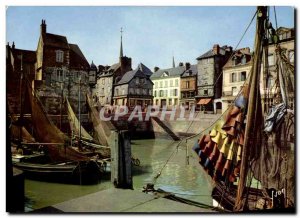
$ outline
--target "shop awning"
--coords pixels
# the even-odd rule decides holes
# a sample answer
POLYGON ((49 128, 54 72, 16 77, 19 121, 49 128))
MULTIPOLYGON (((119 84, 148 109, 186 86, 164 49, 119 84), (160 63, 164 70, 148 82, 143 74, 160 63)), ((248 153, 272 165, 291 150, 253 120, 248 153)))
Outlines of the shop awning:
POLYGON ((200 99, 198 103, 196 104, 204 105, 208 104, 211 100, 211 98, 207 98, 209 99, 200 99))

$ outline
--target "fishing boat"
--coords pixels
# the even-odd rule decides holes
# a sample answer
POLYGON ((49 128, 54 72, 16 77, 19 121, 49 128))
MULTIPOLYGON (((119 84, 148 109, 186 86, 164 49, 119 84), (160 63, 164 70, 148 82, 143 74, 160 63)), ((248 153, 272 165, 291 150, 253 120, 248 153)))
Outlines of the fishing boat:
POLYGON ((24 142, 23 136, 27 136, 29 138, 28 134, 20 134, 21 139, 19 139, 19 147, 24 148, 24 145, 33 147, 38 149, 31 154, 15 154, 13 157, 14 161, 13 165, 17 168, 23 170, 26 175, 36 179, 42 179, 48 181, 56 180, 58 179, 65 182, 74 181, 74 182, 93 181, 98 181, 101 175, 102 167, 98 164, 97 159, 100 157, 94 152, 87 152, 81 151, 71 146, 69 137, 67 136, 56 127, 48 117, 38 96, 30 86, 30 82, 26 81, 29 100, 31 108, 31 123, 33 127, 35 139, 33 140, 24 142))
POLYGON ((288 100, 289 92, 288 88, 290 80, 290 75, 294 73, 294 67, 288 61, 283 50, 278 43, 278 37, 268 18, 268 7, 257 7, 256 15, 257 19, 256 27, 255 46, 252 64, 252 69, 242 89, 233 103, 229 108, 226 114, 214 123, 197 141, 193 147, 193 154, 199 159, 199 164, 208 176, 214 185, 212 196, 218 206, 230 211, 239 212, 258 210, 266 211, 268 209, 273 210, 289 208, 294 211, 294 194, 295 186, 294 155, 287 143, 289 135, 288 131, 293 124, 293 111, 291 106, 294 102, 288 100), (272 106, 265 118, 262 111, 260 91, 260 77, 263 56, 267 54, 268 43, 271 39, 276 46, 278 85, 278 97, 282 102, 272 106), (253 187, 252 183, 254 179, 258 182, 256 187, 253 187))

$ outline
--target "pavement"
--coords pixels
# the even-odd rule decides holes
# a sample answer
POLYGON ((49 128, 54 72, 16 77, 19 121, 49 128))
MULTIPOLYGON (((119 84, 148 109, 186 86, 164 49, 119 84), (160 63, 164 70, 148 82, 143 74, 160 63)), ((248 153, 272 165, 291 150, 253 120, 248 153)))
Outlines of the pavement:
POLYGON ((152 194, 148 194, 134 190, 126 189, 118 189, 112 188, 77 198, 48 207, 40 209, 33 211, 33 213, 204 213, 217 212, 210 209, 206 209, 182 203, 171 200, 153 195, 152 194))

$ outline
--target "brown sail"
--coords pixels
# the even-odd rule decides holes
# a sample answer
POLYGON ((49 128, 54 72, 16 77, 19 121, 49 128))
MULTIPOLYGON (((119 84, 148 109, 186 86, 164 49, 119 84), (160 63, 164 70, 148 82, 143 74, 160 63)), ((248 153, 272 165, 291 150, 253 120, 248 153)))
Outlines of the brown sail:
POLYGON ((32 115, 32 122, 35 132, 36 139, 41 143, 48 143, 42 146, 46 147, 46 151, 52 161, 73 161, 88 160, 88 158, 79 152, 76 151, 68 146, 69 142, 69 138, 56 127, 51 120, 47 117, 46 112, 43 107, 38 97, 34 92, 30 86, 30 84, 27 80, 27 88, 29 93, 29 97, 31 105, 32 115))

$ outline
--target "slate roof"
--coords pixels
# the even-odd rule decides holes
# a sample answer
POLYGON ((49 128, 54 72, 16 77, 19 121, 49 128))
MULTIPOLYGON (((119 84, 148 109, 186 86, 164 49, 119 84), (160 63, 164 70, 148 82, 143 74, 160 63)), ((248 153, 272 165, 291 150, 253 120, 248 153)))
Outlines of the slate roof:
POLYGON ((130 82, 134 77, 147 78, 147 76, 138 68, 134 69, 136 70, 129 71, 125 73, 121 79, 116 85, 120 85, 125 84, 130 82))
MULTIPOLYGON (((211 49, 209 50, 197 58, 196 59, 198 60, 206 58, 212 57, 216 55, 213 50, 214 49, 211 49)), ((224 51, 228 48, 225 44, 225 46, 219 47, 221 53, 221 49, 224 53, 225 54, 226 52, 224 51)), ((219 54, 220 56, 220 53, 219 54)))
POLYGON ((242 49, 238 49, 234 51, 232 57, 229 59, 228 60, 226 64, 225 64, 223 68, 227 68, 239 66, 246 65, 250 64, 250 63, 252 59, 252 56, 249 49, 249 52, 247 49, 243 48, 242 49), (241 63, 241 61, 244 56, 246 57, 246 63, 244 64, 241 63), (238 61, 234 66, 233 64, 233 60, 235 57, 238 61))
POLYGON ((142 63, 141 62, 138 66, 138 70, 139 68, 146 76, 150 77, 153 73, 151 70, 142 63))
POLYGON ((198 72, 197 65, 190 65, 190 68, 189 69, 184 71, 181 76, 181 77, 196 76, 198 72), (190 73, 191 71, 191 75, 190 73))
POLYGON ((168 77, 172 77, 179 76, 185 71, 185 67, 183 66, 178 66, 178 67, 166 69, 160 69, 152 74, 151 79, 155 79, 163 77, 162 76, 165 72, 168 73, 168 77))
POLYGON ((57 47, 65 49, 69 49, 69 45, 66 37, 64 36, 48 33, 46 33, 43 38, 43 41, 46 46, 57 47))
POLYGON ((120 63, 116 63, 112 65, 108 68, 109 69, 103 71, 100 75, 99 77, 105 77, 113 75, 115 71, 119 69, 121 66, 121 64, 120 63))

